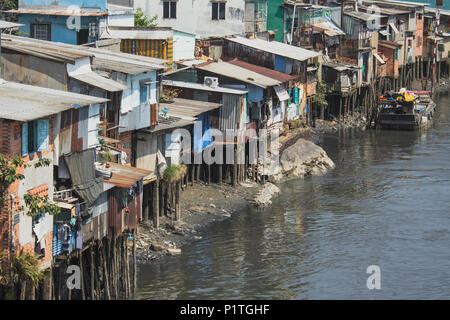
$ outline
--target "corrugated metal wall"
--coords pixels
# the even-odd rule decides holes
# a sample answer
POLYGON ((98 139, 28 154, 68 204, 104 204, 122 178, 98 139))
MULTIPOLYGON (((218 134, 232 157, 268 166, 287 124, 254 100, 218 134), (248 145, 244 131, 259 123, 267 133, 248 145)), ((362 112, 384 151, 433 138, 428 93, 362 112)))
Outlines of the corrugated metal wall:
POLYGON ((173 39, 174 38, 170 37, 166 40, 137 39, 122 39, 120 49, 122 52, 145 56, 162 59, 169 60, 171 62, 166 64, 166 70, 168 71, 173 69, 173 39))
POLYGON ((241 97, 238 95, 223 93, 223 105, 220 109, 219 116, 219 128, 221 131, 230 130, 237 130, 239 122, 241 110, 241 97))

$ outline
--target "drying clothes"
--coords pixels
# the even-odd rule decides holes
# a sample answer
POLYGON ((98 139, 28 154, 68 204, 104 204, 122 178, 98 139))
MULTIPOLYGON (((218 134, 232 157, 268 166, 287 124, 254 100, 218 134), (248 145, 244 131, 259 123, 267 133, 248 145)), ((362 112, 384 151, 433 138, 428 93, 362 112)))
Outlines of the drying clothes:
POLYGON ((251 106, 250 110, 251 114, 251 120, 261 120, 261 110, 257 103, 252 103, 251 106))
POLYGON ((160 151, 158 149, 157 156, 157 165, 158 175, 161 179, 163 176, 163 174, 165 170, 167 167, 167 163, 164 157, 160 151))
POLYGON ((95 200, 98 198, 103 191, 103 177, 96 177, 95 171, 94 160, 95 149, 90 149, 80 152, 74 152, 64 156, 64 158, 70 173, 73 186, 74 189, 87 204, 87 212, 92 213, 95 200))
POLYGON ((66 224, 59 224, 57 228, 57 239, 63 242, 64 243, 68 243, 70 242, 71 234, 71 228, 66 224))
POLYGON ((45 227, 42 221, 44 220, 41 218, 38 223, 35 224, 33 228, 33 230, 37 238, 37 241, 40 242, 40 241, 44 236, 45 231, 45 227))
POLYGON ((83 235, 81 228, 76 232, 76 241, 75 239, 76 244, 76 246, 75 244, 76 249, 80 249, 80 251, 83 247, 83 239, 82 235, 83 235))
POLYGON ((127 156, 126 152, 122 151, 121 150, 120 156, 120 160, 122 165, 126 165, 127 156))
POLYGON ((256 102, 261 102, 263 99, 263 88, 249 84, 248 87, 249 93, 248 91, 247 99, 249 103, 256 102))

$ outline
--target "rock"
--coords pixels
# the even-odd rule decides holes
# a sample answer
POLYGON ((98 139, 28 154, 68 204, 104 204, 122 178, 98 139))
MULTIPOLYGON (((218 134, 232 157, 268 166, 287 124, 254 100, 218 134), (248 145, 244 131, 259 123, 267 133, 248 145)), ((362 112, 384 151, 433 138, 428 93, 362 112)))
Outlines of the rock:
POLYGON ((196 240, 200 240, 203 238, 200 236, 193 236, 193 239, 196 240))
POLYGON ((273 196, 274 195, 280 192, 280 189, 275 185, 269 182, 264 185, 264 186, 257 194, 254 200, 255 205, 259 207, 269 206, 272 202, 271 200, 273 196))
POLYGON ((199 212, 204 212, 208 210, 204 207, 200 206, 193 206, 189 208, 190 211, 199 212))
POLYGON ((309 175, 320 175, 325 173, 330 169, 335 168, 335 165, 322 148, 309 141, 302 139, 298 139, 296 143, 284 150, 281 156, 280 163, 283 175, 291 177, 303 177, 309 175))
POLYGON ((164 251, 165 249, 165 247, 164 246, 160 244, 154 244, 156 243, 152 244, 151 243, 150 249, 154 251, 164 251))
POLYGON ((167 251, 170 255, 174 255, 181 254, 181 249, 177 248, 168 248, 167 251))

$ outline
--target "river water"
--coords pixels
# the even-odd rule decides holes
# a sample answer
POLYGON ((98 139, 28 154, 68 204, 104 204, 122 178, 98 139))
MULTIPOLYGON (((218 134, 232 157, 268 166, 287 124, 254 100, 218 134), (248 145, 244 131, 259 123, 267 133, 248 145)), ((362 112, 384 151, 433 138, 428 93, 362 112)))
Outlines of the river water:
POLYGON ((291 181, 281 185, 282 194, 275 200, 272 207, 263 211, 249 209, 206 229, 202 240, 183 247, 181 256, 167 257, 155 263, 139 266, 138 287, 135 299, 414 299, 450 299, 450 99, 446 97, 438 99, 438 111, 433 126, 423 131, 412 132, 348 130, 324 137, 320 143, 337 165, 336 169, 323 176, 291 181), (369 290, 366 284, 368 276, 367 267, 371 265, 379 265, 381 273, 381 290, 369 290))

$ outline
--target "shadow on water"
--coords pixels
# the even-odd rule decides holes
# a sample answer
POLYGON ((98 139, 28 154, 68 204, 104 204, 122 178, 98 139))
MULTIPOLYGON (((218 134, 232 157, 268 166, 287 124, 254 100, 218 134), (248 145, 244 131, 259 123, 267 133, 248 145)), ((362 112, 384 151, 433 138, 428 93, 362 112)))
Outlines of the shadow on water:
POLYGON ((450 241, 450 211, 448 207, 448 198, 450 186, 450 121, 449 98, 439 99, 438 117, 430 129, 413 132, 348 130, 322 137, 320 143, 337 165, 336 169, 324 176, 290 181, 281 185, 282 194, 275 200, 272 208, 261 211, 251 209, 236 215, 207 229, 202 240, 184 247, 181 256, 165 258, 153 264, 140 266, 136 299, 327 299, 450 298, 450 260, 447 255, 450 241), (367 266, 376 264, 381 267, 381 290, 367 290, 367 266))

